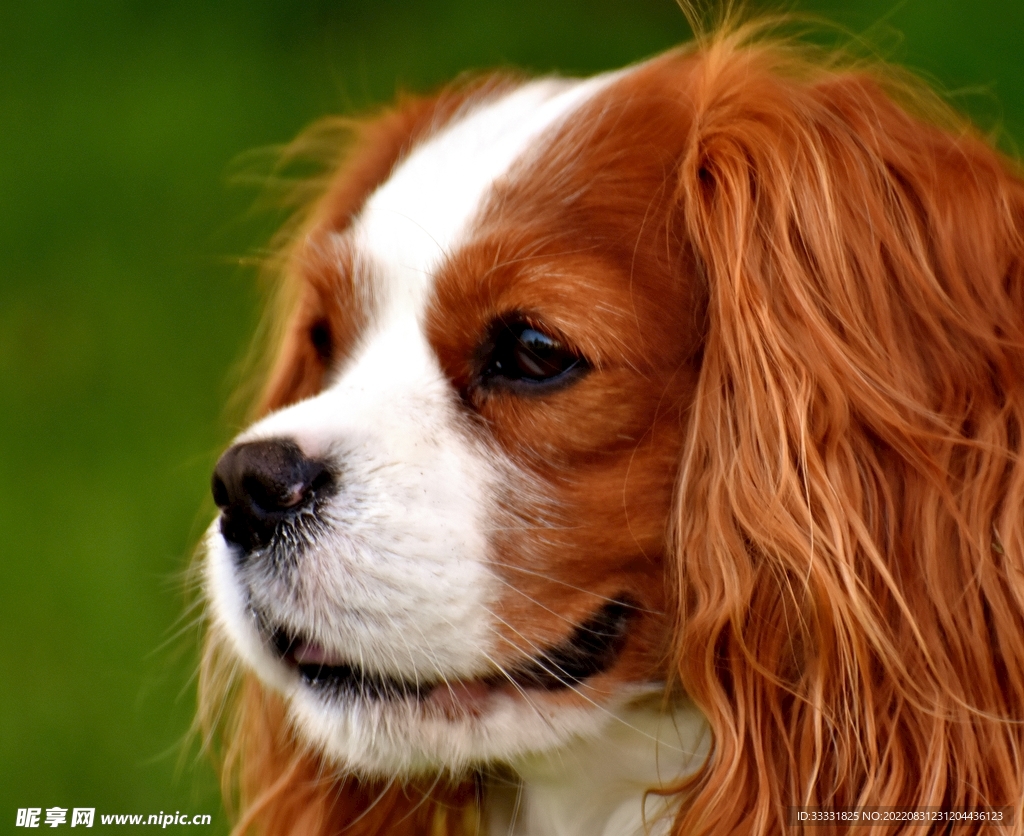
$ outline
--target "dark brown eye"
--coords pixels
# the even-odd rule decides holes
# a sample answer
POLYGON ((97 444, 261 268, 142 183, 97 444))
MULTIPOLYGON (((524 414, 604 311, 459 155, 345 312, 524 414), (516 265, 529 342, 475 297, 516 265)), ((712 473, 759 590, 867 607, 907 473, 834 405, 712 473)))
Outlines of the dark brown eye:
POLYGON ((309 328, 309 338, 320 360, 324 363, 328 363, 331 358, 333 350, 333 341, 329 323, 325 320, 318 320, 309 328))
POLYGON ((523 392, 541 392, 574 382, 590 368, 586 360, 557 339, 525 322, 515 321, 507 323, 499 323, 494 329, 483 366, 480 382, 487 388, 501 387, 523 392))

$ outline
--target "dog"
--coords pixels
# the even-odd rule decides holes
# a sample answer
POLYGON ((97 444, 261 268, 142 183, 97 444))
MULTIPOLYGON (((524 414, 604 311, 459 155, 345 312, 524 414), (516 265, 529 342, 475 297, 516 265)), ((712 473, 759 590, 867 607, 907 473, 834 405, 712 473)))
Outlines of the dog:
POLYGON ((793 829, 795 807, 815 811, 827 832, 945 832, 957 811, 975 811, 958 832, 977 832, 997 821, 1019 834, 1024 778, 1024 185, 1017 166, 897 71, 844 63, 740 25, 617 72, 586 79, 487 77, 462 82, 355 124, 349 149, 286 247, 284 327, 257 418, 218 460, 212 483, 219 514, 205 540, 203 568, 210 618, 200 702, 223 744, 225 785, 238 833, 571 836, 779 833, 793 829), (866 805, 913 812, 880 825, 850 817, 866 805))

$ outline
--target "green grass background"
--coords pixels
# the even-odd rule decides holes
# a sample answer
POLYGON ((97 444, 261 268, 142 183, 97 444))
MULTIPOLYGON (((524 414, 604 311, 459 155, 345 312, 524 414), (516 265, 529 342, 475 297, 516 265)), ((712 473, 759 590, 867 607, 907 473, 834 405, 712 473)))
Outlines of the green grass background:
MULTIPOLYGON (((211 770, 194 746, 181 755, 194 704, 195 629, 176 634, 186 603, 181 580, 191 549, 212 515, 207 478, 218 452, 235 431, 224 410, 261 303, 252 270, 238 264, 266 240, 278 218, 249 212, 256 193, 228 184, 233 162, 246 150, 284 142, 319 115, 363 110, 403 89, 425 90, 464 70, 502 64, 584 74, 634 61, 687 38, 688 28, 671 0, 421 0, 177 2, 146 0, 4 0, 0 5, 0 615, 0 832, 14 832, 16 807, 89 806, 104 812, 214 812, 214 833, 226 831, 211 770)), ((1019 0, 807 0, 790 8, 822 13, 855 33, 870 33, 890 57, 924 72, 1010 147, 1024 136, 1024 3, 1019 0)))

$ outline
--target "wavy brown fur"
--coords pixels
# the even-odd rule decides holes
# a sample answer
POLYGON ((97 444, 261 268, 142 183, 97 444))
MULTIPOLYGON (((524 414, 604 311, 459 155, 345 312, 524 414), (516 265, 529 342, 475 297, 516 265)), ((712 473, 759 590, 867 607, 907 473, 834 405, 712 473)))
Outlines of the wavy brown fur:
MULTIPOLYGON (((696 113, 675 183, 680 237, 694 250, 709 297, 702 370, 683 452, 668 579, 679 605, 671 668, 708 719, 715 743, 708 761, 679 791, 683 802, 675 834, 787 833, 786 806, 796 804, 930 806, 1016 805, 1018 834, 1024 790, 1024 411, 1024 185, 1012 164, 926 97, 917 98, 885 72, 835 69, 784 46, 747 45, 749 30, 737 29, 703 38, 695 52, 698 68, 681 94, 696 113)), ((238 833, 468 836, 479 828, 477 785, 369 786, 335 772, 295 742, 280 703, 247 674, 235 695, 226 766, 228 797, 241 799, 238 833)), ((228 701, 224 663, 211 662, 203 681, 208 715, 228 701)), ((273 407, 304 391, 302 381, 266 400, 273 407)), ((944 829, 915 826, 915 835, 944 829)), ((289 378, 279 366, 274 386, 289 378)))
POLYGON ((693 90, 696 124, 677 187, 678 207, 710 288, 707 341, 680 481, 674 574, 680 605, 675 661, 683 685, 706 714, 714 733, 713 756, 688 789, 691 803, 678 819, 679 834, 782 833, 786 804, 970 807, 1020 804, 1024 790, 1024 469, 1020 456, 1024 405, 1024 185, 1011 166, 968 129, 952 133, 910 116, 867 74, 822 72, 780 49, 737 49, 735 35, 707 45, 693 90))

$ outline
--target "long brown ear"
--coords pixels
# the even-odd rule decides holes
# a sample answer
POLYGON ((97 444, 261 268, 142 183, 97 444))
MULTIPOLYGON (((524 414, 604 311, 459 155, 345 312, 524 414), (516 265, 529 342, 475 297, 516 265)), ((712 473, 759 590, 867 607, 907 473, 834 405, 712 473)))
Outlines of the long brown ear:
POLYGON ((929 805, 945 809, 1020 804, 1024 788, 1024 372, 1024 185, 1008 163, 967 129, 939 128, 895 105, 883 82, 862 73, 823 72, 770 48, 736 48, 726 37, 703 52, 692 91, 696 122, 678 185, 679 207, 709 288, 709 329, 680 481, 675 571, 680 605, 675 660, 682 683, 709 718, 714 740, 711 760, 686 789, 689 802, 676 825, 678 834, 782 833, 788 805, 929 805))

